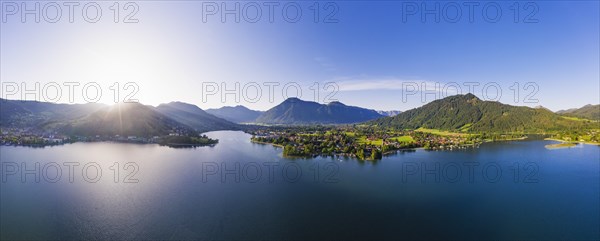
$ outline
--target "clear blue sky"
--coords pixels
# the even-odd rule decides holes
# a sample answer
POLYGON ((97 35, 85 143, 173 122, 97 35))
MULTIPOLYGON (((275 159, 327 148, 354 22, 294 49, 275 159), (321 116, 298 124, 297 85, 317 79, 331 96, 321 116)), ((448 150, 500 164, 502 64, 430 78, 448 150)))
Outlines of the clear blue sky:
MULTIPOLYGON (((490 96, 483 96, 483 85, 496 83, 502 90, 500 101, 508 104, 534 106, 541 105, 555 110, 600 103, 600 26, 599 1, 563 1, 537 2, 525 9, 526 2, 519 2, 519 16, 516 24, 513 2, 497 2, 503 13, 496 23, 486 21, 483 11, 484 1, 474 8, 473 22, 469 21, 468 7, 459 2, 462 14, 458 22, 449 22, 443 16, 455 17, 455 9, 446 2, 439 2, 441 12, 439 24, 431 14, 421 22, 422 2, 416 2, 419 9, 412 15, 407 15, 410 2, 368 1, 334 2, 338 8, 333 17, 338 23, 323 23, 334 7, 325 8, 326 2, 319 2, 320 11, 318 23, 314 23, 313 1, 299 2, 303 14, 297 23, 288 23, 282 16, 283 2, 274 9, 274 22, 270 23, 265 2, 258 2, 263 14, 257 23, 248 23, 241 14, 239 23, 235 23, 233 14, 227 16, 226 23, 222 23, 220 14, 203 16, 208 7, 199 2, 182 1, 176 2, 154 1, 136 3, 140 7, 134 17, 139 23, 122 23, 122 19, 134 8, 125 10, 121 4, 120 23, 113 23, 112 2, 100 2, 103 14, 97 23, 88 23, 82 18, 81 7, 75 8, 74 23, 69 23, 66 6, 62 6, 62 18, 56 23, 47 23, 42 15, 40 23, 35 23, 32 14, 22 24, 19 13, 8 16, 6 3, 1 10, 7 21, 0 23, 0 82, 23 82, 32 88, 34 82, 47 83, 78 82, 82 85, 94 81, 103 88, 103 102, 111 102, 113 95, 109 88, 115 82, 136 82, 140 89, 134 97, 144 103, 153 105, 178 100, 196 104, 203 108, 242 104, 254 109, 266 110, 283 100, 283 85, 295 81, 302 89, 302 99, 314 100, 313 82, 320 83, 319 103, 332 91, 322 89, 325 83, 334 82, 341 88, 332 98, 348 104, 381 110, 405 110, 419 106, 434 99, 434 95, 428 95, 424 102, 419 93, 402 98, 412 83, 425 83, 431 91, 438 82, 441 87, 450 82, 461 84, 463 94, 468 90, 464 83, 479 82, 474 93, 481 98, 495 99, 495 88, 488 89, 490 96), (225 83, 228 88, 255 82, 263 86, 262 95, 255 104, 242 98, 236 103, 233 95, 227 95, 225 103, 219 94, 206 96, 206 101, 202 101, 202 91, 208 82, 225 83), (523 89, 528 82, 536 83, 537 91, 530 99, 539 103, 527 103, 523 101, 535 88, 523 89), (273 103, 269 99, 265 82, 276 82, 273 103), (520 92, 516 102, 511 87, 519 83, 520 92), (525 24, 525 19, 535 22, 525 24), (444 15, 444 6, 449 15, 444 15)), ((256 99, 252 87, 248 87, 248 99, 256 99)), ((495 9, 490 7, 486 16, 493 19, 495 9)), ((81 92, 76 89, 75 98, 82 103, 81 92)), ((426 2, 428 8, 434 8, 436 2, 426 2)), ((294 8, 288 8, 289 17, 293 18, 294 8)), ((236 2, 228 1, 226 6, 233 8, 236 2)), ((254 17, 253 9, 249 7, 248 17, 254 17)), ((239 2, 241 8, 250 2, 239 2)), ((452 87, 447 93, 456 93, 452 87)), ((130 92, 122 90, 121 96, 130 92)), ((51 10, 47 17, 54 17, 51 10)))

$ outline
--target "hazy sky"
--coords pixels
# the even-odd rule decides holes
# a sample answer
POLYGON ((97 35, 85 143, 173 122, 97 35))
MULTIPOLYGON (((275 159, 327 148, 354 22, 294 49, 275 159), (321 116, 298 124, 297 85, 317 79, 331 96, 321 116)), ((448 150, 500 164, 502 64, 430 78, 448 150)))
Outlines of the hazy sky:
MULTIPOLYGON (((84 2, 73 8, 73 24, 69 19, 69 8, 60 1, 56 5, 40 2, 40 22, 36 23, 34 14, 26 14, 22 24, 22 2, 2 2, 2 22, 0 26, 0 77, 3 98, 19 99, 24 92, 29 100, 36 95, 23 91, 22 87, 35 90, 35 82, 40 83, 39 100, 54 100, 56 84, 61 86, 62 97, 58 102, 68 102, 68 83, 79 83, 74 88, 75 102, 84 102, 82 86, 97 83, 103 91, 100 102, 109 103, 115 96, 115 89, 120 89, 118 99, 123 99, 136 88, 124 84, 134 82, 139 88, 132 98, 153 105, 173 101, 181 101, 197 104, 203 109, 241 104, 253 109, 265 110, 277 104, 287 96, 296 96, 298 86, 302 91, 301 99, 323 102, 338 100, 347 104, 381 110, 405 110, 419 106, 436 98, 457 93, 456 84, 465 93, 473 86, 475 94, 481 98, 500 101, 508 104, 533 106, 542 105, 554 110, 578 107, 591 103, 600 103, 600 48, 599 3, 595 1, 557 1, 528 3, 498 2, 488 3, 440 2, 437 15, 435 3, 378 1, 314 2, 282 2, 277 6, 272 2, 238 2, 144 1, 127 7, 123 1, 117 8, 110 2, 97 2, 103 13, 94 24, 96 15, 94 6, 87 6, 87 15, 82 14, 84 2), (226 14, 222 20, 223 7, 235 10, 235 3, 240 4, 239 14, 226 14), (114 23, 115 11, 110 9, 119 9, 118 23, 114 23), (425 100, 418 89, 428 89, 425 100), (56 23, 56 11, 59 7, 62 12, 56 23), (298 5, 302 12, 295 23, 298 5), (424 6, 431 13, 422 16, 424 6), (123 23, 126 18, 137 23, 123 23), (496 20, 497 7, 502 11, 496 20), (498 87, 503 93, 496 97, 498 87), (255 14, 258 6, 262 15, 255 14)), ((88 99, 94 99, 94 88, 88 88, 88 99)), ((26 9, 35 9, 34 2, 26 2, 26 9)))

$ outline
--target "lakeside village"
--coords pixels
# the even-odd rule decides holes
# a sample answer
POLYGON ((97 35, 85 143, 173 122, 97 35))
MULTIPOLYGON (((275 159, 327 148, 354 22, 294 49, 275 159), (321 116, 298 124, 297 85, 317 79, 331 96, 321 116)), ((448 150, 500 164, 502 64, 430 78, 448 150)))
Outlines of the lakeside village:
POLYGON ((491 140, 525 139, 525 135, 507 135, 489 136, 477 134, 453 133, 421 128, 416 130, 378 130, 371 128, 342 127, 334 128, 304 128, 300 127, 294 128, 286 128, 268 127, 247 132, 253 135, 252 141, 256 143, 270 144, 283 148, 283 155, 289 157, 344 156, 352 157, 362 160, 379 160, 384 155, 400 150, 408 150, 416 148, 423 148, 427 150, 454 150, 470 148, 478 148, 481 143, 491 140))
MULTIPOLYGON (((382 130, 372 127, 357 125, 347 126, 248 126, 245 131, 252 135, 251 141, 255 143, 274 145, 283 148, 283 156, 290 157, 342 156, 357 158, 361 160, 379 160, 385 155, 401 150, 411 150, 417 148, 422 148, 428 150, 457 150, 471 148, 478 148, 481 142, 519 140, 528 138, 526 134, 480 134, 452 132, 421 128, 414 130, 382 130)), ((66 144, 77 142, 114 142, 164 145, 164 146, 185 148, 189 147, 210 146, 217 144, 218 140, 209 138, 205 135, 177 129, 170 130, 168 135, 145 137, 141 136, 103 135, 84 136, 80 135, 65 135, 55 131, 36 131, 32 128, 0 128, 0 145, 41 147, 66 144)), ((571 147, 581 143, 600 145, 600 129, 593 130, 560 132, 549 135, 544 135, 547 139, 562 142, 558 144, 547 145, 547 149, 571 147)))
MULTIPOLYGON (((377 127, 359 126, 325 127, 268 127, 246 132, 252 135, 252 141, 256 143, 269 144, 283 148, 283 155, 287 157, 346 156, 364 160, 379 160, 384 155, 393 153, 400 150, 409 150, 417 148, 422 148, 426 150, 458 150, 470 148, 478 148, 480 144, 486 142, 523 140, 531 136, 523 133, 471 133, 442 131, 435 129, 420 128, 413 130, 396 130, 392 129, 380 130, 377 127)), ((591 129, 589 130, 573 130, 542 134, 531 134, 537 138, 558 141, 561 143, 548 145, 549 149, 570 147, 582 144, 600 145, 600 129, 591 129)))
POLYGON ((0 128, 0 145, 41 147, 59 145, 78 142, 113 142, 167 145, 165 146, 177 147, 213 145, 219 142, 217 140, 211 139, 204 135, 186 132, 187 131, 173 129, 167 136, 157 136, 147 137, 128 135, 129 136, 113 135, 94 135, 90 136, 74 135, 65 135, 55 131, 49 132, 35 131, 30 129, 20 128, 0 128))

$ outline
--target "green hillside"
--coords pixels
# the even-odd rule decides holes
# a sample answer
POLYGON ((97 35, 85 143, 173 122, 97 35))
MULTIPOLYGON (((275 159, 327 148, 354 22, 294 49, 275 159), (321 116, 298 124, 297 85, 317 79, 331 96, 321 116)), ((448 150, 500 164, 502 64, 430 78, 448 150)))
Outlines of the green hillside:
POLYGON ((596 105, 593 105, 589 104, 579 108, 558 111, 557 113, 565 116, 581 118, 593 120, 600 120, 600 104, 596 105))
POLYGON ((391 127, 403 129, 416 129, 421 127, 425 128, 466 132, 517 132, 540 133, 550 131, 555 131, 569 129, 585 128, 594 125, 591 122, 570 120, 545 109, 541 108, 533 108, 507 105, 497 102, 481 100, 471 93, 464 95, 457 95, 434 101, 421 107, 409 110, 396 116, 383 118, 369 122, 367 123, 387 127, 391 127))

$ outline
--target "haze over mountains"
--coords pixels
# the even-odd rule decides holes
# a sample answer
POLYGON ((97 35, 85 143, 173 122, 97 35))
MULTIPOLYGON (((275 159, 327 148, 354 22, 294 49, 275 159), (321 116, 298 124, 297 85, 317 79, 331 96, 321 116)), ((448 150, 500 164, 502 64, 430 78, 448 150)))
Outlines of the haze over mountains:
POLYGON ((180 102, 173 102, 166 104, 161 104, 155 109, 159 112, 177 121, 190 127, 199 132, 202 132, 218 130, 234 130, 239 129, 238 125, 222 118, 220 118, 206 112, 197 106, 191 104, 180 102))
POLYGON ((206 112, 213 115, 227 120, 232 122, 239 123, 250 123, 255 122, 258 117, 264 112, 261 111, 251 110, 241 105, 232 107, 228 106, 223 107, 216 109, 207 109, 206 112))
MULTIPOLYGON (((507 105, 498 102, 484 101, 471 94, 451 96, 431 102, 421 107, 402 112, 394 116, 383 115, 374 110, 345 105, 339 102, 332 102, 328 104, 321 104, 296 98, 290 98, 264 112, 251 110, 243 106, 226 107, 204 111, 196 105, 179 102, 162 104, 156 107, 133 103, 126 103, 110 106, 99 104, 58 104, 32 101, 0 100, 0 128, 21 128, 41 132, 58 132, 68 135, 116 135, 153 136, 167 135, 171 133, 199 133, 218 130, 241 130, 243 126, 236 123, 249 123, 295 125, 322 124, 344 124, 363 123, 387 127, 406 129, 415 129, 420 127, 447 130, 483 132, 540 132, 568 128, 576 128, 597 124, 591 119, 600 120, 600 105, 587 105, 581 108, 560 111, 561 114, 554 113, 545 108, 533 108, 507 105)), ((392 115, 396 113, 387 112, 392 115)))

